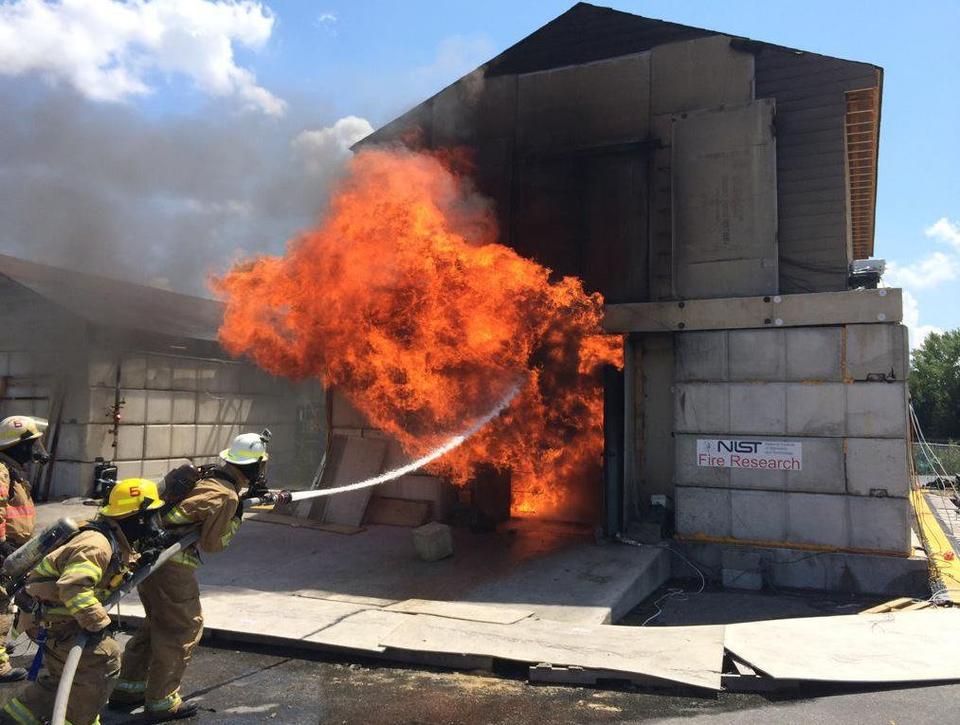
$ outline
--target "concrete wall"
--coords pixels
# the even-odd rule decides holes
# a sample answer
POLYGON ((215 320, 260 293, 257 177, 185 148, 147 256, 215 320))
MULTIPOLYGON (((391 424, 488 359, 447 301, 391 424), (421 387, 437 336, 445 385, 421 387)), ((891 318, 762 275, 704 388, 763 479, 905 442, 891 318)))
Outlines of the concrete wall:
POLYGON ((674 408, 676 506, 678 531, 683 535, 816 545, 848 549, 906 552, 910 548, 909 528, 907 420, 907 329, 896 323, 847 326, 679 333, 676 337, 674 408), (802 445, 802 470, 752 470, 698 466, 697 439, 711 439, 799 441, 802 445))
POLYGON ((272 377, 249 364, 222 359, 204 359, 154 353, 95 351, 90 353, 85 386, 86 407, 70 416, 64 424, 54 479, 54 495, 81 495, 89 490, 95 457, 115 461, 121 478, 136 476, 158 479, 186 458, 198 463, 216 462, 218 453, 240 432, 258 432, 267 426, 272 433, 270 479, 273 485, 288 487, 306 486, 322 450, 318 444, 315 451, 297 450, 298 438, 310 434, 311 420, 299 421, 323 400, 319 384, 297 385, 272 377), (111 417, 119 379, 119 393, 124 402, 116 437, 111 417))

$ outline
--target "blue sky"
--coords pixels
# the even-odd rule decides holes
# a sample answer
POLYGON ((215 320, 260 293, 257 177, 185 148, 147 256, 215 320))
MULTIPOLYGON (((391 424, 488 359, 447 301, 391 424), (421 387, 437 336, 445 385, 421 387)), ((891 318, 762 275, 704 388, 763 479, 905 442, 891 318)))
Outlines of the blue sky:
MULTIPOLYGON (((298 124, 303 129, 328 126, 343 116, 358 116, 377 126, 426 97, 570 7, 570 2, 488 0, 483 3, 369 0, 304 2, 269 0, 261 12, 230 18, 234 56, 227 77, 216 71, 216 48, 201 49, 192 67, 193 50, 176 39, 156 52, 158 61, 139 78, 150 92, 126 91, 130 78, 110 78, 113 98, 95 101, 109 105, 119 102, 150 118, 167 118, 202 112, 214 97, 237 94, 268 117, 261 123, 298 124)), ((623 0, 612 8, 879 65, 885 69, 876 242, 876 254, 894 263, 890 281, 903 283, 913 296, 908 311, 913 327, 948 329, 960 326, 956 285, 960 270, 960 141, 957 131, 960 105, 956 72, 959 60, 960 2, 948 2, 770 2, 741 0, 668 2, 623 0)), ((37 59, 36 69, 48 81, 59 73, 90 97, 88 79, 69 78, 69 70, 46 67, 47 59, 37 59)), ((8 69, 19 61, 0 50, 0 76, 30 73, 8 69)), ((0 0, 0 29, 8 22, 19 0, 0 0)), ((111 0, 98 0, 96 5, 109 6, 111 0)))

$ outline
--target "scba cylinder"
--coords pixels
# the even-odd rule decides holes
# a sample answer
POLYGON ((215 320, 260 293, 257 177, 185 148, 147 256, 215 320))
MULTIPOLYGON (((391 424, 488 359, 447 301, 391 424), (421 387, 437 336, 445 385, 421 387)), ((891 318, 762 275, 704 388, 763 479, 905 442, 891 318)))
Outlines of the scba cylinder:
POLYGON ((68 517, 62 517, 33 537, 4 560, 2 567, 2 573, 10 579, 16 580, 25 575, 49 553, 67 541, 79 531, 79 527, 73 519, 68 517))

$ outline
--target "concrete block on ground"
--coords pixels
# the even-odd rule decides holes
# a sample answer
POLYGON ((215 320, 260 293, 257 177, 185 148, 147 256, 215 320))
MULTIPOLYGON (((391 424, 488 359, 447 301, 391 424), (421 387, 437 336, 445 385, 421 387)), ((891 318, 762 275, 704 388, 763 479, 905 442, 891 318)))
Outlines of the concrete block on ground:
POLYGON ((909 357, 907 339, 907 328, 897 323, 863 324, 846 326, 846 375, 851 379, 857 381, 865 381, 874 376, 888 376, 892 374, 895 380, 906 380, 909 370, 909 357))
POLYGON ((126 388, 145 388, 147 376, 147 360, 146 356, 140 355, 125 355, 121 361, 121 367, 120 386, 126 388))
POLYGON ((676 490, 676 525, 678 534, 690 536, 702 535, 716 537, 731 537, 732 528, 731 499, 729 490, 725 489, 678 486, 676 490))
POLYGON ((789 383, 786 387, 786 431, 788 435, 809 436, 841 436, 845 433, 846 397, 843 383, 789 383))
POLYGON ((726 331, 700 331, 679 333, 675 335, 675 381, 723 381, 728 379, 727 360, 728 362, 727 347, 728 343, 726 331))
POLYGON ((145 431, 143 426, 139 425, 121 425, 118 429, 116 458, 121 459, 129 460, 142 459, 144 452, 144 441, 145 431))
POLYGON ((150 425, 146 426, 145 458, 153 459, 169 459, 171 455, 170 451, 172 432, 171 427, 168 423, 167 425, 150 425))
POLYGON ((680 383, 675 385, 674 400, 674 431, 679 432, 706 433, 718 433, 731 430, 730 423, 730 386, 725 383, 680 383))
POLYGON ((163 356, 148 356, 147 360, 146 381, 145 387, 149 389, 169 390, 172 385, 172 362, 170 358, 163 356))
POLYGON ((846 502, 846 496, 800 493, 791 493, 787 498, 788 523, 786 540, 791 543, 804 544, 811 544, 844 548, 848 547, 850 538, 846 502))
POLYGON ((417 554, 423 561, 431 562, 437 561, 453 555, 453 542, 451 529, 447 525, 436 522, 432 522, 413 529, 412 534, 414 547, 417 554))
POLYGON ((845 386, 847 395, 847 435, 857 437, 884 437, 907 438, 907 394, 905 381, 896 383, 854 383, 845 386))
POLYGON ((197 415, 197 403, 196 392, 173 391, 172 396, 172 413, 171 422, 175 424, 195 424, 197 415))
POLYGON ((839 326, 833 327, 809 327, 789 328, 784 331, 786 347, 786 363, 787 381, 815 381, 819 382, 832 381, 838 382, 843 380, 842 363, 843 337, 843 328, 839 326))
POLYGON ((167 390, 147 390, 146 413, 146 422, 155 424, 164 423, 168 424, 172 421, 173 409, 173 402, 172 393, 167 390))
POLYGON ((758 330, 747 329, 743 330, 730 330, 728 334, 730 381, 757 381, 778 382, 786 379, 786 349, 783 329, 758 330))
POLYGON ((743 490, 730 490, 731 516, 731 535, 737 539, 773 542, 785 542, 787 535, 787 499, 789 495, 783 492, 775 491, 743 490))
POLYGON ((781 383, 747 383, 745 384, 730 384, 730 425, 729 432, 735 434, 759 434, 772 435, 786 433, 786 386, 781 383))
POLYGON ((910 524, 909 524, 911 505, 908 498, 847 496, 850 521, 850 548, 874 551, 885 551, 901 553, 909 552, 911 548, 910 524))
POLYGON ((848 493, 863 496, 877 495, 880 491, 889 496, 906 497, 909 491, 909 476, 907 442, 905 439, 873 439, 851 438, 846 440, 846 489, 848 493))
POLYGON ((702 436, 686 434, 679 434, 675 437, 674 458, 674 468, 676 480, 679 485, 685 485, 723 487, 730 485, 732 469, 697 466, 697 438, 702 436))

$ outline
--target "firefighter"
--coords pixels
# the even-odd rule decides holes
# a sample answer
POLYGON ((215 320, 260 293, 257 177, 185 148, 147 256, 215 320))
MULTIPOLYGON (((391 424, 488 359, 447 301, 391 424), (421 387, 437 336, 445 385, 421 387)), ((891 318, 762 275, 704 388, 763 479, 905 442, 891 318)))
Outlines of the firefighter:
MULTIPOLYGON (((4 559, 33 536, 36 515, 31 493, 31 482, 25 470, 26 465, 34 460, 45 461, 46 455, 41 439, 47 427, 45 420, 28 416, 16 415, 0 420, 0 559, 4 559)), ((9 631, 12 627, 14 615, 12 604, 7 603, 0 611, 0 683, 20 681, 26 678, 26 669, 11 667, 5 645, 9 631)))
POLYGON ((21 614, 23 628, 41 648, 45 671, 4 706, 0 722, 37 725, 51 718, 57 690, 67 654, 81 631, 87 632, 89 637, 78 664, 67 710, 67 721, 75 725, 99 724, 99 715, 119 674, 121 658, 120 648, 108 629, 111 621, 102 603, 122 582, 140 556, 135 552, 155 541, 160 530, 156 519, 162 505, 155 482, 143 479, 125 479, 114 486, 96 518, 86 524, 69 540, 46 555, 29 575, 25 589, 38 605, 32 614, 21 614))
MULTIPOLYGON (((243 509, 240 503, 240 491, 260 486, 268 457, 266 449, 269 433, 248 433, 237 436, 229 447, 220 454, 222 466, 206 469, 178 502, 168 501, 169 510, 162 515, 163 526, 169 530, 200 525, 201 536, 196 545, 177 555, 137 588, 146 615, 138 630, 126 645, 120 677, 110 701, 112 707, 126 710, 143 703, 148 721, 159 722, 189 718, 198 713, 199 707, 195 702, 183 701, 180 694, 181 679, 202 634, 203 624, 196 570, 201 562, 197 550, 207 553, 219 552, 227 547, 239 528, 243 509)), ((172 489, 169 473, 165 490, 172 489)))

